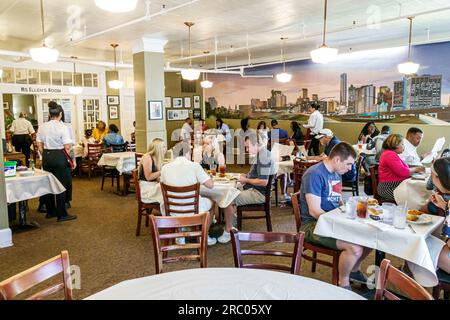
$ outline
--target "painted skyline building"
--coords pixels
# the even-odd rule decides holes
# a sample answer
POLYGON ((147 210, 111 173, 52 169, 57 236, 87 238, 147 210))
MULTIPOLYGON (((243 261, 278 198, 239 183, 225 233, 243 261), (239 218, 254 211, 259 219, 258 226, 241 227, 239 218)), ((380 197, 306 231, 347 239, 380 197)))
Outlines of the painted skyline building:
POLYGON ((340 76, 340 104, 343 105, 347 105, 347 75, 346 73, 342 73, 340 76))

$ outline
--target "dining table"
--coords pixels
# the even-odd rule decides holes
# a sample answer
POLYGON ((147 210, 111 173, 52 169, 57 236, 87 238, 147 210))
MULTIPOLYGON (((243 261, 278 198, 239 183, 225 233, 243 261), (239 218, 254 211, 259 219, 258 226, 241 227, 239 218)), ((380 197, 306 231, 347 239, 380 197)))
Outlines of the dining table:
POLYGON ((361 144, 363 145, 357 144, 355 145, 353 145, 354 150, 359 154, 363 153, 367 155, 376 155, 376 150, 375 148, 368 150, 367 148, 367 144, 361 144))
MULTIPOLYGON (((432 235, 442 224, 445 219, 442 217, 429 215, 429 223, 423 224, 414 224, 407 221, 404 229, 398 229, 389 224, 367 218, 362 218, 350 219, 344 209, 341 207, 320 215, 315 228, 314 234, 324 237, 328 237, 360 245, 364 247, 375 249, 379 252, 394 255, 408 262, 408 265, 416 280, 424 287, 434 287, 438 282, 436 272, 437 259, 442 248, 445 243, 438 238, 432 235)), ((379 265, 380 261, 376 261, 376 265, 379 265)))
POLYGON ((98 166, 104 166, 115 167, 122 176, 123 173, 130 172, 136 168, 135 157, 136 152, 114 152, 112 153, 103 153, 101 157, 98 162, 98 166))
POLYGON ((314 279, 292 274, 268 270, 237 268, 197 268, 170 272, 124 281, 85 298, 87 300, 365 300, 363 297, 351 291, 314 279))

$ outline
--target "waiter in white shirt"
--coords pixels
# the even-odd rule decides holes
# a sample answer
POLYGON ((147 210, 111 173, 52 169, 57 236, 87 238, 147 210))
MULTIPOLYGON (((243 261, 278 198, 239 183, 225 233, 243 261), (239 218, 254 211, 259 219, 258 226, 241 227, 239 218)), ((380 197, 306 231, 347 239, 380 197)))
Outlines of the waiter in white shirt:
POLYGON ((311 143, 308 152, 311 156, 312 155, 310 151, 311 149, 316 156, 320 155, 320 151, 319 148, 320 144, 319 140, 315 138, 323 128, 323 115, 319 111, 320 105, 314 102, 310 104, 309 110, 308 110, 311 114, 309 118, 308 124, 304 124, 302 127, 309 128, 311 132, 310 135, 311 139, 311 143))
POLYGON ((27 116, 25 112, 21 112, 18 119, 13 121, 9 130, 14 134, 12 138, 12 143, 17 153, 18 152, 22 152, 25 156, 26 160, 26 164, 22 164, 27 166, 29 165, 30 151, 30 147, 32 143, 32 139, 30 135, 36 133, 30 121, 27 120, 26 117, 27 116))
MULTIPOLYGON (((42 161, 43 169, 53 174, 66 189, 67 189, 71 180, 71 170, 67 160, 67 155, 69 154, 72 144, 71 136, 68 128, 61 121, 63 110, 61 106, 56 104, 49 104, 49 109, 50 121, 43 123, 40 127, 37 134, 37 141, 39 150, 43 157, 42 161)), ((57 217, 57 221, 60 222, 76 219, 76 215, 68 215, 65 205, 66 192, 57 195, 49 194, 41 197, 46 206, 48 218, 57 217)))
MULTIPOLYGON (((406 139, 404 141, 404 150, 402 154, 400 154, 400 158, 406 162, 410 166, 423 166, 421 162, 422 158, 418 155, 417 150, 423 138, 423 132, 420 128, 412 127, 407 131, 406 139)), ((427 154, 423 155, 426 156, 427 154)))
POLYGON ((181 140, 182 140, 190 144, 191 142, 191 133, 193 133, 192 123, 192 119, 190 118, 186 118, 184 123, 181 129, 180 136, 181 140))

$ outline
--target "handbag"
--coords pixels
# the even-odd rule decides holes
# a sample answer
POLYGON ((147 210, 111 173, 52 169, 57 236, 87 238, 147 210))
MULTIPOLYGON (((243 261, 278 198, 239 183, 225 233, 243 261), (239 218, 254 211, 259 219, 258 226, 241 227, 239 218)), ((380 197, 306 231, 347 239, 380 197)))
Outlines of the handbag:
POLYGON ((64 148, 63 151, 63 152, 66 158, 68 164, 71 170, 73 170, 75 167, 73 160, 64 148))

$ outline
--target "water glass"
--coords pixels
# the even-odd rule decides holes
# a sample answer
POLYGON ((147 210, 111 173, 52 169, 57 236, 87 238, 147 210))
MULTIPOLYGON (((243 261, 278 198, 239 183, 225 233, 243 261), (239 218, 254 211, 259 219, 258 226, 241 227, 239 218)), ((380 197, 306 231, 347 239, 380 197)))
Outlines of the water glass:
POLYGON ((393 222, 394 213, 396 209, 396 208, 395 204, 389 203, 384 203, 382 204, 383 214, 383 222, 387 224, 392 224, 393 222))
POLYGON ((356 219, 357 213, 357 200, 354 198, 350 198, 346 203, 346 213, 348 218, 351 219, 356 219))
POLYGON ((402 206, 398 206, 397 208, 396 206, 394 213, 393 226, 398 229, 404 229, 406 226, 406 211, 404 207, 402 206))

